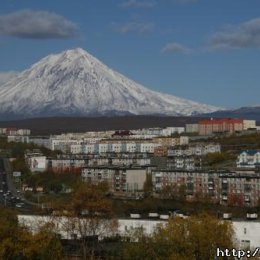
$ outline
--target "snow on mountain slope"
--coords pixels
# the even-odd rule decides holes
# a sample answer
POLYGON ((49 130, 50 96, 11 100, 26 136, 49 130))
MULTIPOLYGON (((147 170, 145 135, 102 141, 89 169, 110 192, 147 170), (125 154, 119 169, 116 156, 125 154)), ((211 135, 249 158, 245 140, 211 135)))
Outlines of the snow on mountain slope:
POLYGON ((17 73, 19 72, 10 71, 8 72, 0 72, 0 86, 12 79, 19 74, 17 73))
POLYGON ((78 48, 71 50, 65 51, 59 54, 47 56, 3 85, 0 87, 0 114, 26 118, 26 117, 47 116, 74 115, 82 116, 86 115, 133 114, 152 114, 175 115, 189 115, 216 111, 218 108, 150 90, 136 83, 111 69, 82 49, 78 48))

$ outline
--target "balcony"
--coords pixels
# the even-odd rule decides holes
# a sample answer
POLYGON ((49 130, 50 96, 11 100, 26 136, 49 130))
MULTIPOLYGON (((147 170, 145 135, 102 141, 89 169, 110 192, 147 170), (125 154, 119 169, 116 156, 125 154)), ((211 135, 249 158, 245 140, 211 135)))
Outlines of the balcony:
POLYGON ((245 196, 244 200, 245 198, 245 202, 250 202, 250 197, 249 196, 245 196))

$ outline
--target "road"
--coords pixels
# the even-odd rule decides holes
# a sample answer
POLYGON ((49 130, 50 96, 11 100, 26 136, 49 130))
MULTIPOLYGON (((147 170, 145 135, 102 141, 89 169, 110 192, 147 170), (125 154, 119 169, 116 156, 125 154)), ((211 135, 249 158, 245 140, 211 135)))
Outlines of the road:
POLYGON ((8 159, 9 158, 4 158, 0 157, 0 203, 5 206, 7 207, 14 208, 18 209, 24 212, 28 212, 32 211, 34 206, 38 204, 32 203, 24 199, 21 193, 21 191, 17 190, 13 182, 12 177, 12 171, 10 163, 8 159))

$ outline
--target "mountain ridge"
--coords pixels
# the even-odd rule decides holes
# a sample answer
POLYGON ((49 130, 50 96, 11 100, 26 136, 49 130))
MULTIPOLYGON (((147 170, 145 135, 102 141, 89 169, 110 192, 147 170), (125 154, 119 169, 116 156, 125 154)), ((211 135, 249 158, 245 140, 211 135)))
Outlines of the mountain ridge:
POLYGON ((154 114, 178 116, 185 115, 193 115, 203 113, 217 111, 217 107, 211 106, 150 90, 111 69, 96 58, 80 48, 68 50, 58 54, 51 54, 34 64, 28 69, 22 72, 12 79, 1 86, 0 91, 0 114, 4 119, 41 117, 64 116, 76 115, 74 116, 109 115, 112 110, 114 115, 130 114, 137 115, 145 115, 154 114))

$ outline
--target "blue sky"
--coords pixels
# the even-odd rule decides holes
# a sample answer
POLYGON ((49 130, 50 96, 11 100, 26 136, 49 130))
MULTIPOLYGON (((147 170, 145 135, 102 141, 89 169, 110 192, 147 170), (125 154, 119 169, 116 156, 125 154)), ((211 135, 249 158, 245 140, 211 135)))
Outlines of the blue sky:
POLYGON ((13 70, 22 71, 41 58, 51 53, 57 53, 66 49, 81 47, 117 71, 151 89, 209 104, 229 108, 233 108, 250 105, 259 105, 260 87, 260 0, 254 0, 84 0, 64 1, 52 0, 39 1, 31 0, 2 0, 0 4, 0 72, 13 70))

